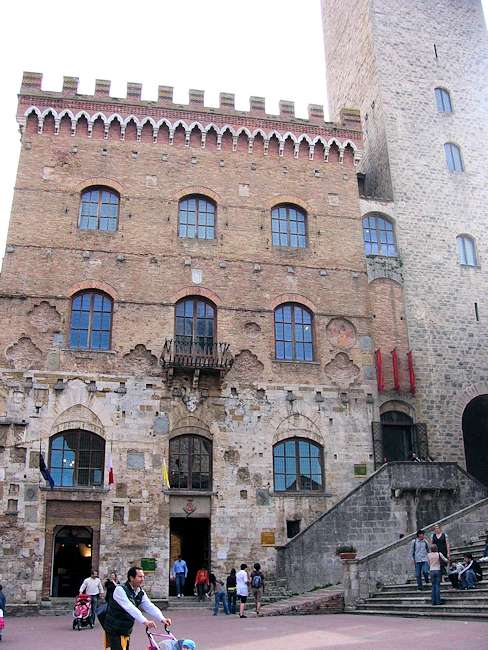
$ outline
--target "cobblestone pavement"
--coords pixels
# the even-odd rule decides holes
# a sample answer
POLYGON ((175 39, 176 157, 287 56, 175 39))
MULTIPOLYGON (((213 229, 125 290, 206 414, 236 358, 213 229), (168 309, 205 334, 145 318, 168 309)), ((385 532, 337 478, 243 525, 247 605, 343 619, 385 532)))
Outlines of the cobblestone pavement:
MULTIPOLYGON (((471 622, 440 620, 422 620, 382 617, 341 615, 277 617, 241 620, 235 617, 221 615, 212 617, 210 612, 177 612, 172 612, 174 632, 181 638, 193 638, 197 643, 197 650, 407 650, 437 646, 451 650, 488 650, 488 622, 471 622)), ((77 633, 71 630, 71 617, 67 615, 55 617, 7 618, 1 650, 103 650, 101 629, 98 623, 94 630, 83 630, 77 633)), ((131 650, 144 650, 147 646, 143 629, 138 625, 132 636, 131 650)))

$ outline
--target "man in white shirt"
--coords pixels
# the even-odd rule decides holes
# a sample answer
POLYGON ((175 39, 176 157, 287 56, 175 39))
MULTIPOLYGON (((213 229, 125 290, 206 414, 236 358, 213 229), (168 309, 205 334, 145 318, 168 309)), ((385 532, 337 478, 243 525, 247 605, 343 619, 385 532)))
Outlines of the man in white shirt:
POLYGON ((245 606, 249 592, 248 587, 250 581, 249 576, 246 570, 248 565, 242 563, 239 570, 236 575, 236 587, 237 595, 240 601, 239 612, 240 618, 247 618, 244 613, 245 609, 245 606))
POLYGON ((80 594, 85 593, 91 597, 91 619, 93 625, 95 622, 95 611, 98 605, 99 598, 104 592, 101 581, 96 570, 92 569, 90 577, 85 579, 82 584, 79 591, 80 594))
POLYGON ((131 567, 127 574, 127 582, 123 585, 118 585, 113 592, 113 598, 109 603, 103 625, 106 633, 106 646, 113 650, 129 650, 129 641, 135 620, 149 628, 156 628, 156 623, 144 616, 140 610, 142 610, 165 625, 171 625, 171 619, 165 618, 160 609, 154 605, 142 589, 144 582, 144 571, 139 567, 131 567))

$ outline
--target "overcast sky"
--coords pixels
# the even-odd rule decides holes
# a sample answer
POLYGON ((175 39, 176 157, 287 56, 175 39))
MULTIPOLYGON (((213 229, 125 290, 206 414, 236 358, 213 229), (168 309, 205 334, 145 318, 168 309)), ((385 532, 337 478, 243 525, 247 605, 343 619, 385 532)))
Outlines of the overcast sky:
MULTIPOLYGON (((247 110, 249 95, 265 96, 267 112, 277 113, 279 99, 294 100, 298 117, 306 117, 308 103, 326 104, 325 71, 321 25, 320 0, 149 0, 139 4, 123 3, 119 0, 102 0, 95 4, 63 3, 15 2, 8 0, 2 5, 2 27, 0 33, 0 51, 2 63, 2 100, 0 104, 0 118, 2 126, 2 145, 0 185, 0 258, 3 254, 19 152, 19 136, 15 119, 18 93, 23 70, 43 72, 43 90, 61 90, 63 75, 80 77, 79 92, 92 95, 96 78, 112 80, 111 95, 125 96, 127 81, 143 83, 142 99, 155 100, 158 84, 174 86, 174 100, 179 103, 187 103, 189 87, 205 90, 205 104, 218 106, 218 95, 220 91, 236 93, 236 108, 247 110)), ((488 0, 483 0, 486 15, 488 0)))

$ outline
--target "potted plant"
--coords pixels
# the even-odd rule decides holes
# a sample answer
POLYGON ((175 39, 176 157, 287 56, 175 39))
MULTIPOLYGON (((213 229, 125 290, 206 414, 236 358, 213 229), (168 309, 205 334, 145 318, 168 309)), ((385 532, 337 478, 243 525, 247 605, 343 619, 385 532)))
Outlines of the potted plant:
POLYGON ((351 544, 342 544, 337 546, 336 551, 336 555, 338 555, 341 559, 346 560, 352 560, 356 558, 357 553, 357 549, 351 544))

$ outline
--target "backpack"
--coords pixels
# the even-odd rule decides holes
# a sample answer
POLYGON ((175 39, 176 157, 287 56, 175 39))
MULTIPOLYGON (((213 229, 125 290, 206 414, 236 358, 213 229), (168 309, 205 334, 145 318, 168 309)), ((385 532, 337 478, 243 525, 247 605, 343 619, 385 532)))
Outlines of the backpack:
POLYGON ((255 574, 252 578, 251 585, 253 589, 257 589, 261 588, 262 584, 262 576, 258 574, 255 574))

